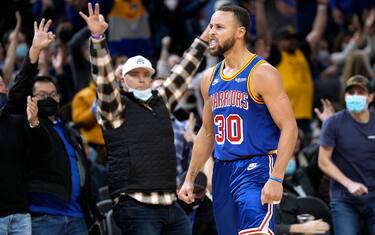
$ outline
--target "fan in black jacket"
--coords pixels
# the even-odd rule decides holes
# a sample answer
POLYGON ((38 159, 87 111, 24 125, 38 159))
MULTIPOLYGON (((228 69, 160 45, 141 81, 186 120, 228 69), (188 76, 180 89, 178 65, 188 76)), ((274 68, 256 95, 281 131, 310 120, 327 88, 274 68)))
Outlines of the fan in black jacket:
POLYGON ((31 223, 30 216, 27 212, 26 185, 25 172, 27 168, 27 161, 38 155, 46 153, 51 149, 50 144, 46 130, 39 122, 37 118, 38 109, 36 103, 29 97, 27 109, 29 124, 24 115, 18 115, 10 114, 5 106, 0 107, 0 199, 0 234, 10 234, 14 233, 31 235, 31 223))
POLYGON ((28 183, 28 204, 32 217, 32 226, 33 234, 42 234, 47 232, 53 234, 59 234, 60 229, 67 228, 68 235, 74 226, 80 233, 88 233, 85 225, 90 226, 94 220, 93 215, 100 216, 91 195, 89 171, 81 137, 75 130, 69 127, 57 113, 60 99, 60 94, 56 85, 50 77, 34 77, 38 74, 37 64, 40 52, 47 47, 54 41, 55 35, 48 31, 52 21, 45 22, 43 18, 39 26, 35 22, 33 42, 19 74, 16 76, 15 83, 9 93, 8 107, 11 113, 23 113, 25 105, 25 97, 30 94, 38 101, 40 123, 46 126, 52 148, 47 154, 43 154, 30 161, 30 168, 27 175, 28 183))

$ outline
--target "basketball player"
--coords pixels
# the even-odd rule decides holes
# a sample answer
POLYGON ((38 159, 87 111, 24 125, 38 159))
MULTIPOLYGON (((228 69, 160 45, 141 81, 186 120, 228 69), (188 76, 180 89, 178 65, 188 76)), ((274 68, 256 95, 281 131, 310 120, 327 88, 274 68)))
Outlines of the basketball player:
POLYGON ((193 150, 193 155, 184 184, 179 192, 179 198, 188 203, 194 202, 193 189, 193 184, 195 177, 214 149, 213 200, 216 224, 220 235, 274 234, 274 204, 281 200, 283 188, 282 183, 286 166, 292 154, 297 138, 297 126, 289 100, 283 88, 280 76, 277 70, 260 57, 247 50, 245 40, 247 31, 249 27, 249 16, 246 10, 238 6, 223 6, 214 13, 211 19, 209 37, 209 50, 213 56, 224 55, 224 60, 206 71, 202 81, 201 88, 205 102, 204 109, 203 124, 198 134, 193 150))

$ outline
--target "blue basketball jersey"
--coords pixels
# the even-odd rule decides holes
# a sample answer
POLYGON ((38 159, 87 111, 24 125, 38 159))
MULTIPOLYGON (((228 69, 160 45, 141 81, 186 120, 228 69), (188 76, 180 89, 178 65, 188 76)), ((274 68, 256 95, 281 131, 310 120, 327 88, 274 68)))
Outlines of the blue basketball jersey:
POLYGON ((280 135, 280 131, 274 122, 262 98, 257 96, 252 92, 251 83, 252 75, 257 66, 265 62, 260 56, 254 55, 247 62, 243 67, 234 74, 226 77, 223 73, 224 62, 222 61, 215 66, 211 79, 209 90, 210 102, 212 107, 215 135, 215 144, 214 157, 219 160, 235 160, 249 156, 262 155, 267 155, 276 151, 280 135))

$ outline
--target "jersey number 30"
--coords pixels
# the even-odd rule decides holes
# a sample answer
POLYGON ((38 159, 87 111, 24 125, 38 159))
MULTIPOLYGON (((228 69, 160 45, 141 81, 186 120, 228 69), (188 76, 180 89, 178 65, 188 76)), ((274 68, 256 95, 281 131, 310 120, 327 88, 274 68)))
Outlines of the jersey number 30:
POLYGON ((225 118, 224 115, 215 115, 214 119, 214 123, 217 128, 217 132, 215 135, 215 139, 218 145, 223 145, 226 139, 232 144, 238 145, 242 143, 243 141, 243 121, 241 117, 239 115, 235 114, 230 114, 229 116, 225 118))

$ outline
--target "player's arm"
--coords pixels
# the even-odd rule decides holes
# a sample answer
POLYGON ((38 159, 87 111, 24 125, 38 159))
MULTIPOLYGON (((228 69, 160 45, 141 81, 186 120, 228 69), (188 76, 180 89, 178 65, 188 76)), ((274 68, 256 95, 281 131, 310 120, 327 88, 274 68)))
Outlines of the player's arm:
POLYGON ((214 134, 213 121, 211 107, 208 94, 208 90, 210 83, 210 77, 214 69, 212 68, 205 71, 201 84, 201 91, 204 99, 203 118, 203 123, 198 133, 193 147, 192 156, 187 174, 183 185, 180 190, 178 195, 180 199, 188 203, 194 202, 193 189, 193 183, 198 173, 202 168, 211 155, 213 149, 214 141, 214 134))
MULTIPOLYGON (((252 89, 257 95, 262 97, 275 123, 279 128, 281 132, 277 151, 278 155, 272 172, 270 177, 281 179, 285 178, 284 177, 286 167, 295 147, 298 134, 298 130, 296 122, 290 102, 284 90, 281 78, 278 72, 274 67, 267 63, 264 63, 255 70, 252 85, 252 89)), ((262 203, 271 203, 275 201, 280 201, 282 196, 282 184, 274 180, 269 180, 263 188, 262 197, 262 203)))
POLYGON ((203 123, 197 135, 196 140, 193 147, 192 153, 192 157, 188 172, 187 179, 194 180, 199 170, 201 170, 203 166, 208 159, 212 153, 214 141, 214 132, 211 105, 209 100, 208 91, 212 69, 210 69, 205 72, 204 77, 201 84, 201 89, 204 100, 203 117, 203 123))
POLYGON ((253 84, 252 85, 255 92, 262 97, 275 123, 279 128, 281 132, 277 152, 278 154, 272 174, 272 177, 276 177, 282 179, 284 178, 285 169, 289 160, 293 153, 298 134, 298 131, 296 122, 290 102, 288 97, 284 90, 281 78, 278 72, 274 67, 267 63, 258 66, 260 67, 254 72, 253 84))

